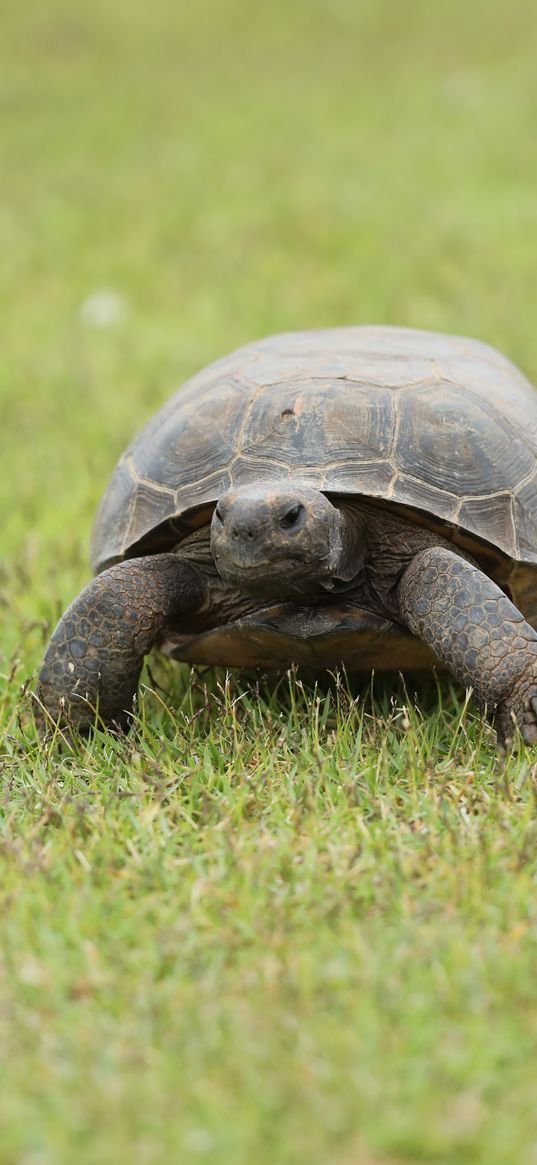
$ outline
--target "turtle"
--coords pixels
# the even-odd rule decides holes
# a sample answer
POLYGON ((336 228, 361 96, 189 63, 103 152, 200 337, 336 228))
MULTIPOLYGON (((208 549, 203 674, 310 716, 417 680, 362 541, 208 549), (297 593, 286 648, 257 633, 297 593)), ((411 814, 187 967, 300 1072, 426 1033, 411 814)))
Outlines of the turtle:
POLYGON ((39 677, 37 700, 45 719, 86 731, 96 724, 121 731, 132 722, 143 659, 152 648, 191 664, 286 669, 295 664, 319 670, 345 666, 348 671, 446 669, 472 692, 478 707, 494 722, 500 749, 516 741, 537 742, 537 394, 528 380, 507 358, 481 340, 381 324, 284 333, 241 347, 190 378, 146 425, 121 457, 98 509, 92 537, 93 578, 65 612, 51 638, 39 677))

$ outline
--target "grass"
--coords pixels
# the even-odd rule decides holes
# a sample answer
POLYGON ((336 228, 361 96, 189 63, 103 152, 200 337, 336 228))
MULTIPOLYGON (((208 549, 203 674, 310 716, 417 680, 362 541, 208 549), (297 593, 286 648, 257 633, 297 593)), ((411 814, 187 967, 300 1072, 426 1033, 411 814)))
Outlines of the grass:
POLYGON ((0 242, 2 462, 0 932, 0 1165, 80 1165, 206 1161, 216 1165, 535 1164, 537 1060, 536 750, 498 761, 492 734, 449 681, 376 681, 358 688, 343 678, 309 689, 294 675, 274 681, 194 673, 153 662, 142 693, 139 731, 125 742, 104 734, 60 752, 35 740, 27 691, 56 616, 88 577, 87 548, 92 514, 119 451, 180 380, 241 342, 278 330, 358 322, 389 322, 474 334, 502 348, 537 379, 535 312, 537 33, 532 5, 378 0, 277 0, 261 7, 238 0, 70 5, 5 2, 2 9, 0 242), (111 288, 123 308, 107 326, 97 326, 92 296, 111 288))

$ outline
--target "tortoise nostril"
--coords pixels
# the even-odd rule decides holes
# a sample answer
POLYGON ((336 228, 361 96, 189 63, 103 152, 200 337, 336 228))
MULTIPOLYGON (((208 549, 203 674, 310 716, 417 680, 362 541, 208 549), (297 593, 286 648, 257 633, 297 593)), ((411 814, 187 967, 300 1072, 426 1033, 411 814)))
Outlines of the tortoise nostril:
POLYGON ((289 507, 281 517, 279 524, 285 530, 290 530, 296 528, 301 522, 305 513, 305 507, 300 503, 295 503, 289 507))

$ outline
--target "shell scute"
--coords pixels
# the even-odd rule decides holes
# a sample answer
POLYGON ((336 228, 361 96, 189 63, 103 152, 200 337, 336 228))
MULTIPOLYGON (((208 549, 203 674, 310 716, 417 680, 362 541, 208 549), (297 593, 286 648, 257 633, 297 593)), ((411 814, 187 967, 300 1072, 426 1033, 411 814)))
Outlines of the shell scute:
POLYGON ((393 441, 395 418, 394 404, 389 390, 381 389, 373 393, 369 387, 344 381, 316 378, 312 376, 306 383, 294 380, 265 388, 252 403, 247 425, 243 430, 238 454, 263 461, 273 459, 293 469, 314 466, 322 472, 327 463, 341 466, 382 459, 388 455, 393 441))
POLYGON ((444 382, 403 394, 400 402, 401 416, 397 449, 397 463, 402 472, 418 476, 429 485, 465 496, 480 495, 509 488, 531 470, 535 458, 523 439, 514 433, 493 411, 462 388, 444 382))

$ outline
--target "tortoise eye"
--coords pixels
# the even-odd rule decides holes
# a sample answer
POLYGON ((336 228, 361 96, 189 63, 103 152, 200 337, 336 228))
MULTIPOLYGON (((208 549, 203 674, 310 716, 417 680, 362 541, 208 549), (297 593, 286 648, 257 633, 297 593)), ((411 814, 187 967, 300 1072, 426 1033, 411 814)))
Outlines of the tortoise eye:
POLYGON ((280 519, 280 526, 284 529, 291 529, 297 525, 304 511, 304 506, 300 503, 295 503, 287 509, 280 519))

